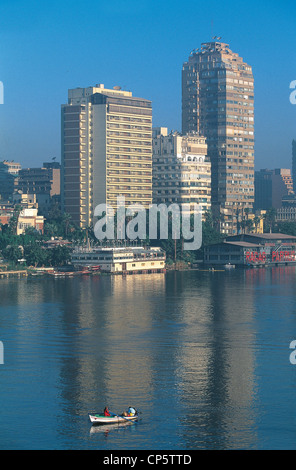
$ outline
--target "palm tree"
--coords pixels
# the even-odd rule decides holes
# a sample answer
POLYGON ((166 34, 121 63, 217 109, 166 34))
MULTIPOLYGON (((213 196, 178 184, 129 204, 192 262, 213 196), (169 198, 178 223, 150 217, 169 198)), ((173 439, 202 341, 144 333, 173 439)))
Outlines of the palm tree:
POLYGON ((262 217, 256 216, 255 216, 253 220, 255 227, 256 233, 258 233, 258 228, 260 224, 261 218, 262 217))
POLYGON ((64 213, 62 217, 62 222, 64 226, 64 231, 66 239, 68 235, 68 230, 72 219, 71 215, 68 213, 64 213))
POLYGON ((245 225, 248 233, 250 233, 253 228, 254 224, 254 220, 249 219, 245 221, 245 225))
POLYGON ((264 231, 267 230, 271 233, 273 232, 275 225, 276 216, 277 212, 275 208, 271 208, 267 210, 265 215, 264 216, 264 222, 265 226, 264 231))
POLYGON ((9 227, 11 231, 12 234, 15 235, 17 234, 17 230, 19 215, 21 211, 21 207, 20 205, 16 205, 13 212, 13 216, 10 218, 9 223, 9 227))

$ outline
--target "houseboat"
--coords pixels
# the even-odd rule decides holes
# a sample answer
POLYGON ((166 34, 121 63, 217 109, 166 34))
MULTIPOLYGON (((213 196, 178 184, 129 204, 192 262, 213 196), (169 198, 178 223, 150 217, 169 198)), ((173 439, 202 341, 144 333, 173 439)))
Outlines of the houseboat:
POLYGON ((159 247, 144 247, 76 247, 72 253, 71 261, 75 268, 80 270, 86 267, 90 268, 94 266, 102 272, 117 274, 148 273, 161 272, 165 272, 166 253, 159 247))

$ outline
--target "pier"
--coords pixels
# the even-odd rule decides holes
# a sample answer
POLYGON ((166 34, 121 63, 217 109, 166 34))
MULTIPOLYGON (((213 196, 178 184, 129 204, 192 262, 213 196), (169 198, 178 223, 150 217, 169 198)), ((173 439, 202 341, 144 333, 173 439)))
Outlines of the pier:
POLYGON ((17 276, 18 277, 27 276, 28 274, 26 270, 18 270, 16 271, 0 271, 0 278, 7 277, 17 276))

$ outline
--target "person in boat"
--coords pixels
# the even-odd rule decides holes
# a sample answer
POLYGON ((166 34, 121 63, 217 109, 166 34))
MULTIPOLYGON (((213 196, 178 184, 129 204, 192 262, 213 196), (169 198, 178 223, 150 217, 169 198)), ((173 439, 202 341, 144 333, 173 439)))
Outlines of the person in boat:
POLYGON ((111 416, 109 412, 108 407, 105 407, 104 410, 104 416, 111 416))
POLYGON ((133 407, 129 407, 128 412, 128 416, 135 416, 136 412, 136 411, 133 407))
POLYGON ((126 417, 130 417, 135 416, 137 412, 136 411, 133 407, 129 407, 128 410, 123 412, 122 415, 122 416, 126 417))

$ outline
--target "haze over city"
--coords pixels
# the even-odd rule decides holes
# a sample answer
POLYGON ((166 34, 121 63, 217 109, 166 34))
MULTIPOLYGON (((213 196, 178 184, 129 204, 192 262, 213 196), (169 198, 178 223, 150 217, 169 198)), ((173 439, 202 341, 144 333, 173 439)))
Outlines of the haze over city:
POLYGON ((0 159, 19 161, 23 167, 38 166, 54 157, 60 161, 61 152, 60 145, 61 104, 66 103, 68 89, 103 83, 108 88, 118 85, 137 96, 152 100, 153 112, 153 126, 165 126, 172 130, 181 131, 181 74, 183 62, 187 60, 191 51, 217 34, 253 68, 255 87, 255 169, 264 168, 291 167, 291 146, 295 133, 296 107, 289 102, 290 82, 296 79, 296 66, 293 60, 295 32, 292 1, 250 2, 188 1, 181 3, 173 1, 107 1, 44 2, 15 0, 0 0, 1 35, 0 64, 0 79, 4 85, 4 104, 0 106, 0 159))

